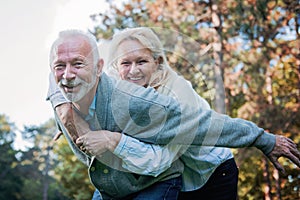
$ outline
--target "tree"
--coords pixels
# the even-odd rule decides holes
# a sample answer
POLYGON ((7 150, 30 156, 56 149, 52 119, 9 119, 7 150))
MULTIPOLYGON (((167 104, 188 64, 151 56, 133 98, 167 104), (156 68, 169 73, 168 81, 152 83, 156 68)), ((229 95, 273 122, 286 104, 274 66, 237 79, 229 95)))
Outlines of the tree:
POLYGON ((58 162, 54 170, 55 174, 55 178, 61 185, 64 195, 76 200, 87 199, 91 199, 95 188, 91 185, 88 174, 88 167, 79 161, 74 154, 67 143, 66 139, 62 138, 55 144, 53 150, 57 156, 58 162))
POLYGON ((52 130, 54 126, 53 120, 40 127, 36 126, 26 127, 22 134, 30 139, 35 144, 26 150, 15 150, 13 144, 17 129, 14 124, 9 122, 7 117, 3 115, 0 115, 0 148, 1 152, 0 165, 1 169, 0 178, 0 199, 10 199, 15 200, 20 199, 24 200, 39 199, 67 199, 60 193, 58 185, 53 178, 49 176, 50 167, 54 165, 54 157, 50 158, 50 151, 43 151, 42 145, 51 144, 49 138, 45 140, 39 134, 43 135, 52 130), (48 169, 44 166, 48 165, 48 169))
POLYGON ((12 146, 15 135, 15 128, 14 124, 10 123, 5 115, 0 115, 0 149, 1 153, 0 162, 0 170, 1 168, 0 177, 0 199, 21 199, 21 191, 23 184, 20 177, 18 173, 18 169, 15 167, 18 165, 18 161, 16 157, 18 151, 14 150, 12 146))
POLYGON ((49 121, 39 126, 25 126, 22 135, 25 140, 32 142, 33 146, 22 152, 22 153, 19 159, 19 166, 20 176, 24 184, 21 191, 22 199, 64 199, 69 199, 63 195, 63 191, 61 189, 61 184, 55 179, 54 172, 54 168, 56 167, 57 163, 56 155, 53 153, 52 148, 53 144, 52 137, 53 133, 55 130, 55 125, 54 120, 49 120, 49 121), (36 192, 31 192, 34 190, 36 192))

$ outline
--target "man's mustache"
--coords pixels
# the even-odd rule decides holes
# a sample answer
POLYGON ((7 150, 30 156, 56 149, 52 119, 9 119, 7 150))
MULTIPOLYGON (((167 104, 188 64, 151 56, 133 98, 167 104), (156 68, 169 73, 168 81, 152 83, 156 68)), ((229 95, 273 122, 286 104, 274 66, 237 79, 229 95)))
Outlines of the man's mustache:
POLYGON ((65 79, 61 79, 58 84, 60 87, 67 87, 71 88, 76 86, 84 82, 84 81, 79 78, 69 81, 65 79))

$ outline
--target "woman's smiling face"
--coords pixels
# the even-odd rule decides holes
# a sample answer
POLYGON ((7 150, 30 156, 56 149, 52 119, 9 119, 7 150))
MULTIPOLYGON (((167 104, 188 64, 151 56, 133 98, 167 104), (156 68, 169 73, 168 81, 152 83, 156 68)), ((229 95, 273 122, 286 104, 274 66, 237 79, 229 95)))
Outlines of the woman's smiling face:
POLYGON ((158 68, 158 62, 153 56, 151 51, 143 46, 141 43, 136 40, 125 40, 120 43, 117 49, 116 56, 117 54, 117 68, 121 79, 129 81, 137 84, 143 86, 148 86, 152 75, 158 68))

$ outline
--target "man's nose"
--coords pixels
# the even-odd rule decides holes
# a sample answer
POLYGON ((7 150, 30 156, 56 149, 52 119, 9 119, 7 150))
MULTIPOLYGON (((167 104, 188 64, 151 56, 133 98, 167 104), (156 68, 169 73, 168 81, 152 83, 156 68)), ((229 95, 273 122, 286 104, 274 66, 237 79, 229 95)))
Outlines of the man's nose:
POLYGON ((63 75, 63 78, 68 80, 73 79, 76 77, 76 74, 73 68, 70 64, 67 64, 63 75))

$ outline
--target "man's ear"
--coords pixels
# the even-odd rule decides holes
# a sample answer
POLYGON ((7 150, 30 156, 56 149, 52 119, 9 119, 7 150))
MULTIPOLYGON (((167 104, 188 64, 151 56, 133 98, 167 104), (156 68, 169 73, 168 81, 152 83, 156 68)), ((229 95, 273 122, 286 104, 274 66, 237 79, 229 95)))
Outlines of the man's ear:
POLYGON ((97 70, 96 74, 99 78, 101 74, 103 69, 104 63, 103 59, 99 59, 98 63, 97 64, 97 70))

